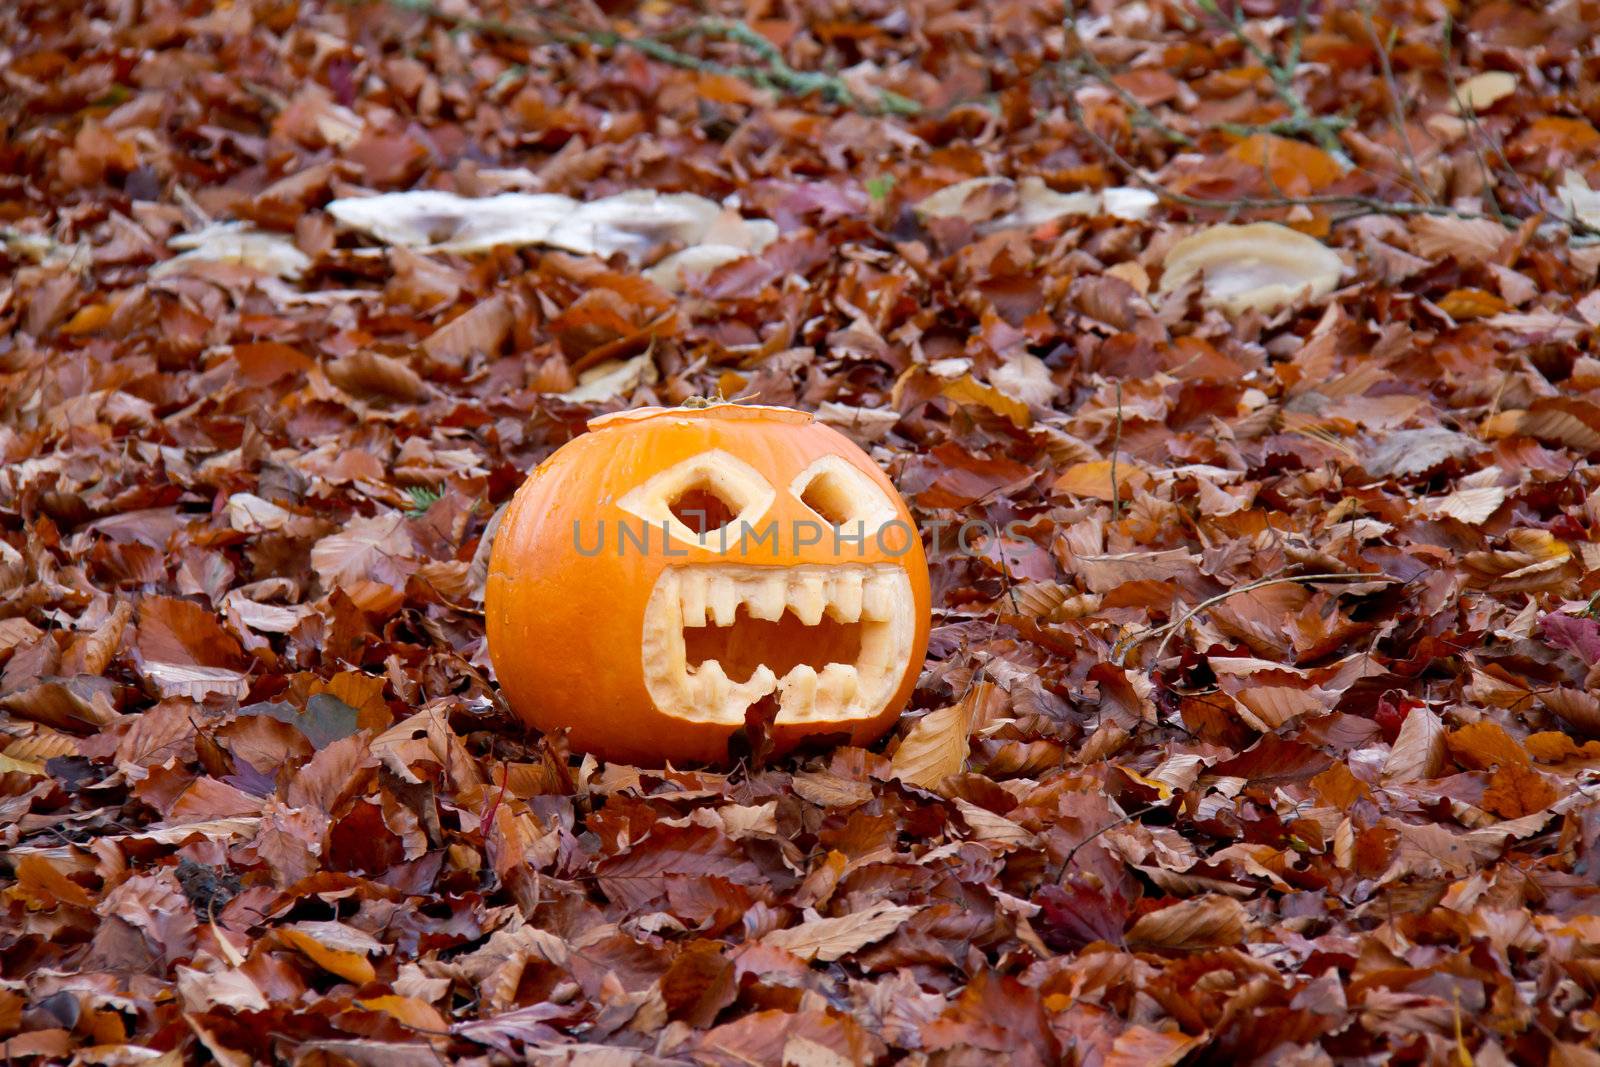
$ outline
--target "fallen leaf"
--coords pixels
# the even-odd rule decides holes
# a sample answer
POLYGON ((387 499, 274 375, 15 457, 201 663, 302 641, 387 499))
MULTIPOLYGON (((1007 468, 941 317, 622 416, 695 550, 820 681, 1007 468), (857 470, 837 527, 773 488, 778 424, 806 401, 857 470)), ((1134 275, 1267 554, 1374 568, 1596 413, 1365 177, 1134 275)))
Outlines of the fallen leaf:
POLYGON ((381 944, 363 935, 355 936, 357 932, 341 923, 306 923, 275 928, 275 936, 289 946, 299 951, 324 969, 359 986, 376 981, 376 972, 365 956, 382 948, 381 944))
POLYGON ((1493 105, 1513 94, 1517 86, 1516 76, 1508 71, 1492 70, 1475 74, 1455 87, 1452 105, 1457 112, 1475 111, 1480 112, 1490 109, 1493 105))
POLYGON ((182 253, 150 270, 152 278, 180 274, 206 263, 228 263, 290 280, 299 279, 312 265, 312 260, 299 249, 289 237, 257 230, 243 223, 218 223, 196 232, 173 237, 168 244, 182 253))
POLYGON ((936 787, 946 776, 961 773, 970 750, 969 736, 994 690, 991 683, 977 683, 955 704, 929 713, 916 721, 893 754, 892 761, 893 774, 907 783, 929 789, 936 787))
POLYGON ((1211 894, 1191 898, 1141 916, 1128 931, 1127 938, 1131 944, 1170 949, 1195 949, 1234 945, 1244 941, 1249 925, 1248 915, 1243 905, 1232 897, 1211 894))
POLYGON ((803 959, 830 962, 889 936, 920 909, 916 907, 879 903, 837 918, 821 918, 808 920, 797 926, 773 931, 762 938, 763 943, 786 951, 803 959))

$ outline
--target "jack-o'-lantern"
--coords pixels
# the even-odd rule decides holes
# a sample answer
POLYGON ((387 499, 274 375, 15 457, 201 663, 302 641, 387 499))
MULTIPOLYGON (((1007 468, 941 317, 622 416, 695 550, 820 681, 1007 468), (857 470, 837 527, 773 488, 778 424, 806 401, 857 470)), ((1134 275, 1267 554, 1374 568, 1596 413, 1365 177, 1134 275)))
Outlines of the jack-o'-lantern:
POLYGON ((596 418, 587 433, 561 447, 531 474, 504 513, 492 549, 486 596, 487 644, 501 689, 518 716, 544 730, 567 728, 573 748, 615 760, 658 766, 667 761, 725 762, 733 734, 758 719, 779 753, 820 735, 868 744, 891 726, 912 690, 926 650, 931 600, 925 556, 905 503, 877 465, 850 440, 801 411, 767 406, 716 404, 700 408, 648 408, 596 418))

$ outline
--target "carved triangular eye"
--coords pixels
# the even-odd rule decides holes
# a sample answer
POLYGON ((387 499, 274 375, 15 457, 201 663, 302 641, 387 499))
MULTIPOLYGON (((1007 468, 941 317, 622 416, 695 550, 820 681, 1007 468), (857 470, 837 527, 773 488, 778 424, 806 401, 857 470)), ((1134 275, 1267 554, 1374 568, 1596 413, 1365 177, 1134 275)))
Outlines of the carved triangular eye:
POLYGON ((850 529, 876 530, 894 519, 897 513, 891 501, 870 478, 838 456, 825 456, 813 462, 794 479, 790 487, 792 493, 811 510, 830 525, 850 529))
POLYGON ((752 529, 775 500, 775 490, 758 471, 725 451, 712 450, 686 460, 656 474, 618 500, 618 506, 658 529, 665 528, 674 538, 698 547, 721 550, 736 541, 722 533, 729 527, 752 529))

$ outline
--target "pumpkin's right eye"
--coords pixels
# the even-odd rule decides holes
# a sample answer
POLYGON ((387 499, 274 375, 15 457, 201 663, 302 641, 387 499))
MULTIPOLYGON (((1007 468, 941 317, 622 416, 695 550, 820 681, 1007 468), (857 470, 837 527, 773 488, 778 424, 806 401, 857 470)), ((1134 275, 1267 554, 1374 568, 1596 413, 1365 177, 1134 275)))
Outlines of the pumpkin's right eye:
POLYGON ((790 488, 799 501, 831 526, 853 530, 875 531, 896 518, 895 507, 875 483, 854 466, 837 456, 825 456, 812 463, 795 478, 790 488))

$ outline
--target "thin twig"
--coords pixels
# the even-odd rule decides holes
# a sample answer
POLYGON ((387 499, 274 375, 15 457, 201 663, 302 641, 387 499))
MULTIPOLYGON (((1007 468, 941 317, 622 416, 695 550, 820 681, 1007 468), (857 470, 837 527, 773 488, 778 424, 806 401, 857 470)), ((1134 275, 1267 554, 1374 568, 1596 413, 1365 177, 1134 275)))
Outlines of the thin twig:
POLYGON ((1391 107, 1390 120, 1399 141, 1403 148, 1417 193, 1431 203, 1433 198, 1426 185, 1405 120, 1400 90, 1394 75, 1387 46, 1380 40, 1370 4, 1363 2, 1361 8, 1369 35, 1378 54, 1384 83, 1391 107))
POLYGON ((1102 84, 1117 95, 1135 114, 1135 125, 1142 125, 1158 130, 1168 141, 1186 146, 1195 144, 1191 138, 1170 126, 1158 117, 1129 91, 1115 81, 1114 76, 1094 54, 1078 32, 1075 6, 1071 0, 1066 0, 1064 25, 1068 43, 1076 45, 1076 53, 1090 73, 1102 84))
MULTIPOLYGON (((1461 96, 1455 75, 1452 43, 1453 37, 1453 21, 1447 14, 1443 32, 1443 68, 1449 81, 1452 100, 1468 123, 1473 149, 1491 182, 1494 176, 1493 169, 1483 155, 1483 146, 1487 146, 1498 158, 1514 186, 1530 204, 1538 204, 1541 200, 1526 183, 1521 175, 1507 158, 1499 142, 1485 126, 1473 105, 1461 96), (1481 135, 1482 145, 1478 142, 1481 135)), ((1594 229, 1574 217, 1556 216, 1560 221, 1577 233, 1595 233, 1594 229)), ((1491 187, 1487 192, 1496 211, 1500 211, 1498 197, 1491 187)), ((1507 225, 1514 225, 1515 219, 1507 225)))
POLYGON ((1114 521, 1120 517, 1120 487, 1117 477, 1117 455, 1120 448, 1120 439, 1123 421, 1122 394, 1122 383, 1119 378, 1116 382, 1116 415, 1113 446, 1111 454, 1110 474, 1112 498, 1112 517, 1114 521))
POLYGON ((1106 159, 1133 181, 1165 202, 1198 209, 1234 213, 1264 208, 1329 206, 1357 209, 1333 220, 1338 223, 1363 214, 1416 215, 1436 215, 1467 219, 1488 218, 1483 214, 1458 210, 1444 205, 1386 201, 1376 197, 1353 194, 1329 194, 1294 197, 1249 197, 1233 199, 1204 198, 1173 192, 1147 176, 1090 127, 1075 97, 1073 87, 1069 85, 1066 94, 1068 110, 1075 124, 1095 145, 1106 159))
MULTIPOLYGON (((457 15, 441 9, 430 0, 386 0, 390 5, 445 21, 456 27, 508 38, 542 43, 587 44, 603 48, 630 49, 666 65, 737 78, 758 86, 801 96, 817 93, 830 102, 868 113, 911 115, 921 112, 919 103, 889 90, 878 90, 878 101, 864 101, 837 75, 798 70, 789 65, 778 48, 742 21, 705 17, 660 37, 631 37, 609 29, 560 32, 491 19, 457 15), (751 51, 761 60, 760 64, 727 64, 695 56, 668 45, 665 40, 698 37, 728 40, 751 51)), ((572 22, 558 11, 535 11, 534 16, 572 22)))
MULTIPOLYGON (((1225 23, 1236 39, 1261 63, 1273 86, 1275 93, 1290 111, 1290 120, 1296 128, 1311 135, 1324 150, 1336 158, 1343 158, 1343 150, 1336 131, 1343 126, 1311 112, 1295 88, 1294 82, 1299 56, 1298 46, 1291 50, 1292 65, 1281 63, 1245 32, 1242 8, 1236 7, 1231 15, 1224 14, 1214 0, 1197 0, 1198 7, 1225 23)), ((1299 16, 1303 21, 1304 9, 1302 5, 1299 16)))
POLYGON ((1208 608, 1235 595, 1278 584, 1307 583, 1319 581, 1362 581, 1395 582, 1400 580, 1386 575, 1355 572, 1340 572, 1267 578, 1228 590, 1201 602, 1172 622, 1139 633, 1117 647, 1113 662, 1118 667, 1123 666, 1127 653, 1158 633, 1165 633, 1153 661, 1160 661, 1171 638, 1193 617, 1208 608))
POLYGON ((1147 804, 1133 810, 1089 834, 1085 839, 1072 847, 1065 856, 1054 880, 1059 885, 1079 850, 1105 833, 1129 822, 1161 806, 1166 801, 1159 801, 1147 804))

